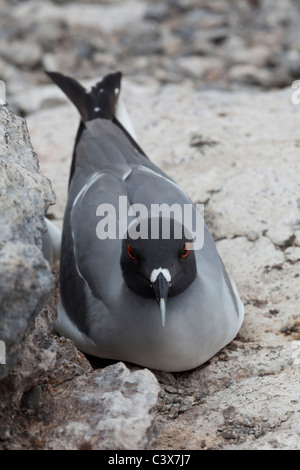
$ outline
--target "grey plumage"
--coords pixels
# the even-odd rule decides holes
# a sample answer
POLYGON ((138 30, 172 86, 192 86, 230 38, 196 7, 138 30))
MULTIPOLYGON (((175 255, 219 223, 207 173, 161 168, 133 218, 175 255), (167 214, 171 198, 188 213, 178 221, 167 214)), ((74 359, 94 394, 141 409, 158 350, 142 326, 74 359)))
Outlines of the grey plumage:
POLYGON ((167 301, 166 324, 162 329, 157 300, 146 283, 145 279, 136 281, 142 283, 141 294, 130 287, 120 263, 121 257, 126 255, 121 238, 100 240, 96 234, 98 220, 97 209, 101 204, 110 204, 115 208, 118 220, 124 221, 125 214, 118 214, 120 196, 127 196, 128 205, 139 203, 150 209, 151 204, 191 204, 190 199, 178 185, 149 160, 123 125, 115 117, 121 79, 121 74, 110 74, 88 94, 78 85, 59 74, 49 74, 60 87, 63 80, 64 88, 81 112, 82 120, 74 151, 67 206, 65 213, 61 254, 60 277, 61 292, 59 313, 55 328, 60 334, 70 337, 82 351, 96 356, 132 362, 148 367, 164 370, 175 371, 191 369, 205 362, 235 337, 243 320, 243 306, 234 283, 230 280, 208 229, 204 226, 204 247, 189 255, 189 261, 173 258, 165 249, 159 262, 159 243, 140 245, 142 267, 132 264, 133 279, 141 268, 145 274, 150 265, 152 270, 165 269, 171 274, 176 271, 177 280, 169 281, 170 291, 167 301), (195 277, 180 294, 178 280, 188 268, 186 263, 191 261, 193 256, 196 263, 195 277), (100 95, 106 96, 103 104, 100 95))

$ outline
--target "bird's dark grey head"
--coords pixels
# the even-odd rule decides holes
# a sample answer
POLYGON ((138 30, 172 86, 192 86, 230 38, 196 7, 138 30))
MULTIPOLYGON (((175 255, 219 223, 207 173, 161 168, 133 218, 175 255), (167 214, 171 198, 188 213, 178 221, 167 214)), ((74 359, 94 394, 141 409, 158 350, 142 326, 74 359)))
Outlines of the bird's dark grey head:
POLYGON ((133 238, 129 230, 122 242, 122 251, 120 263, 124 280, 127 286, 136 294, 142 297, 157 299, 163 318, 164 314, 163 312, 168 297, 175 296, 186 290, 194 280, 197 274, 197 268, 195 254, 190 248, 192 241, 185 236, 182 224, 172 219, 163 222, 163 218, 159 220, 157 238, 151 237, 151 224, 154 220, 149 218, 147 222, 149 230, 147 238, 133 238), (163 231, 164 222, 169 224, 170 230, 168 234, 163 231))

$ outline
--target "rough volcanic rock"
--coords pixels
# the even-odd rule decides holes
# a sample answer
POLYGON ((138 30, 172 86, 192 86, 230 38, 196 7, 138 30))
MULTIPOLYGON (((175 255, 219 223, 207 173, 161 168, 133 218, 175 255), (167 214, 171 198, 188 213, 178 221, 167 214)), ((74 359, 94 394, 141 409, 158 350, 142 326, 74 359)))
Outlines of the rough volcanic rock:
POLYGON ((49 296, 54 285, 53 278, 50 268, 41 251, 42 243, 42 234, 45 229, 44 222, 44 216, 50 204, 54 204, 55 198, 49 179, 41 175, 37 157, 33 150, 25 121, 15 116, 6 105, 1 105, 0 110, 0 228, 0 307, 1 311, 0 338, 6 344, 6 365, 0 365, 0 378, 4 377, 14 366, 20 355, 22 342, 35 316, 40 310, 49 296))
POLYGON ((96 371, 91 374, 83 375, 48 395, 48 404, 52 404, 55 415, 55 426, 50 426, 45 435, 45 449, 66 450, 74 450, 82 448, 97 449, 145 449, 153 438, 155 413, 159 390, 159 386, 153 374, 148 369, 131 371, 121 362, 109 366, 100 371, 96 371))
POLYGON ((74 450, 79 449, 141 449, 148 448, 155 437, 155 420, 159 389, 158 383, 155 377, 149 370, 131 366, 127 367, 122 363, 111 363, 108 367, 105 361, 96 360, 97 369, 91 366, 90 360, 78 350, 69 339, 58 336, 51 331, 56 314, 58 289, 58 284, 54 296, 36 317, 23 345, 21 360, 9 375, 0 382, 0 448, 9 450, 24 449, 74 450))

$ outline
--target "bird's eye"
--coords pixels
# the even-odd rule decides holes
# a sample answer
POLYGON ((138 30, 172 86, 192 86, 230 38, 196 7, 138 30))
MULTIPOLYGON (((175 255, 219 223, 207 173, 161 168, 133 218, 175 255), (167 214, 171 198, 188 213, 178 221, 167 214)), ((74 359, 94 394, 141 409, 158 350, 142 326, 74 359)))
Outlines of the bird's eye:
POLYGON ((130 245, 127 245, 127 249, 128 255, 130 258, 130 259, 134 261, 134 259, 135 261, 137 257, 136 254, 133 249, 130 245))
POLYGON ((192 243, 188 242, 184 245, 186 246, 181 250, 180 254, 181 258, 186 258, 190 254, 191 248, 190 249, 191 244, 192 243))

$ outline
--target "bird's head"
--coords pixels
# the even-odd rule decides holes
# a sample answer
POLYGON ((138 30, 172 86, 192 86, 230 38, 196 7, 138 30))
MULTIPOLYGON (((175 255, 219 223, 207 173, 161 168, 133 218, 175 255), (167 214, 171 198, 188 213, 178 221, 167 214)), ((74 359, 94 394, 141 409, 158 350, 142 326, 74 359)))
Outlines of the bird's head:
POLYGON ((197 271, 195 254, 191 247, 191 240, 186 237, 184 231, 184 227, 178 222, 173 219, 165 220, 162 218, 156 220, 149 218, 144 226, 148 226, 148 237, 136 237, 137 232, 128 230, 126 235, 122 241, 121 267, 124 280, 129 289, 139 296, 156 299, 159 305, 161 314, 162 326, 165 327, 165 319, 166 305, 168 297, 175 296, 186 290, 196 277, 197 271), (158 230, 152 231, 151 237, 151 227, 153 227, 153 223, 157 223, 158 230), (166 228, 169 223, 169 230, 166 228))

